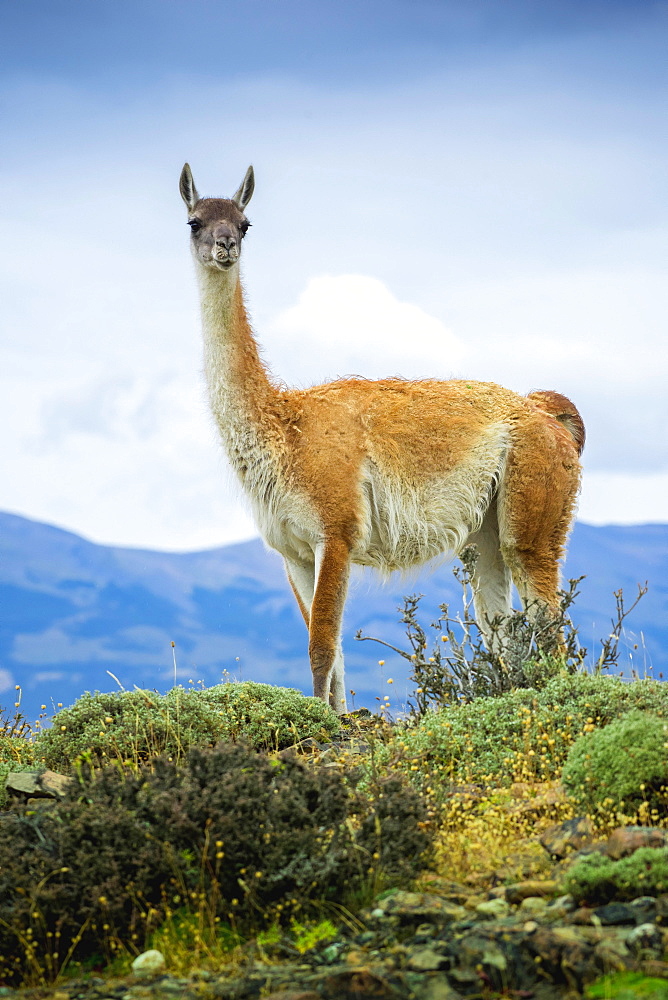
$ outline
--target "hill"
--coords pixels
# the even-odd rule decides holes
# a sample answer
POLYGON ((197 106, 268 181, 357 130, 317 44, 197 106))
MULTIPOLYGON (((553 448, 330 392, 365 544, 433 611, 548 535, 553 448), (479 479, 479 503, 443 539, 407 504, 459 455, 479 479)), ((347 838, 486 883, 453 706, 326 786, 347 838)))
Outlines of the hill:
MULTIPOLYGON (((12 514, 0 512, 0 706, 12 708, 17 683, 22 689, 22 710, 33 719, 45 704, 49 713, 58 703, 69 704, 85 690, 115 690, 112 672, 126 689, 136 686, 164 690, 174 682, 171 641, 175 641, 179 682, 217 684, 224 675, 294 686, 310 694, 310 673, 306 657, 306 633, 277 554, 266 550, 259 540, 184 555, 96 545, 70 532, 12 514)), ((576 523, 565 572, 567 578, 586 574, 574 614, 583 645, 590 648, 608 631, 614 610, 613 592, 621 586, 630 604, 639 583, 649 582, 650 590, 627 623, 622 660, 627 676, 632 669, 655 676, 668 671, 668 524, 596 527, 576 523)), ((462 594, 448 564, 405 581, 396 576, 384 587, 369 573, 354 578, 346 611, 344 649, 347 659, 347 686, 356 691, 355 704, 373 707, 377 699, 392 693, 394 708, 400 708, 408 691, 404 661, 383 653, 382 647, 354 641, 356 630, 403 645, 396 611, 405 593, 425 593, 421 620, 428 625, 443 600, 459 608, 462 594)))

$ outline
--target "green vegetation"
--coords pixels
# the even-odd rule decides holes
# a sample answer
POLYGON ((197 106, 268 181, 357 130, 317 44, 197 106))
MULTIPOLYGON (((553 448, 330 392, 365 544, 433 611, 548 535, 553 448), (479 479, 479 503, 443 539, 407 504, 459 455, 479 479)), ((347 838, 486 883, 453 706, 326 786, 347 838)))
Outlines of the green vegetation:
POLYGON ((330 739, 339 729, 338 717, 329 707, 295 690, 246 682, 225 684, 201 691, 175 688, 164 696, 148 690, 83 695, 69 708, 61 710, 54 719, 53 726, 39 734, 38 756, 52 769, 69 769, 81 755, 97 764, 113 761, 141 763, 160 753, 179 759, 193 746, 212 746, 220 740, 244 740, 258 750, 282 749, 308 737, 330 739))
POLYGON ((585 991, 585 1000, 668 1000, 668 980, 645 975, 639 972, 619 972, 603 976, 595 983, 587 987, 585 991))
POLYGON ((483 780, 505 782, 530 778, 548 779, 557 777, 572 746, 581 735, 609 723, 636 708, 668 719, 668 685, 652 680, 635 681, 632 685, 614 677, 578 673, 560 675, 547 682, 542 690, 518 689, 494 698, 481 698, 469 704, 448 705, 424 717, 419 723, 400 734, 397 738, 407 764, 415 767, 418 780, 463 782, 483 780))
POLYGON ((668 720, 636 709, 604 727, 581 736, 571 748, 562 772, 562 781, 576 807, 583 811, 595 811, 599 809, 622 808, 634 813, 644 803, 649 810, 664 811, 668 798, 668 720))
POLYGON ((66 800, 33 814, 27 822, 6 822, 0 842, 0 976, 9 982, 23 978, 27 970, 40 970, 46 979, 54 979, 68 959, 94 951, 109 960, 120 952, 132 952, 155 928, 178 912, 182 934, 193 928, 182 910, 205 908, 212 928, 218 920, 246 930, 289 920, 321 908, 325 903, 367 898, 388 880, 394 884, 412 874, 428 847, 425 806, 417 794, 396 778, 377 781, 365 796, 358 795, 343 770, 271 758, 240 745, 221 744, 214 750, 191 749, 181 764, 161 756, 139 769, 114 764, 97 770, 82 765, 77 786, 66 800))
POLYGON ((330 740, 340 731, 340 721, 335 712, 322 702, 307 696, 296 690, 248 681, 237 683, 225 683, 203 690, 200 694, 204 700, 222 715, 223 740, 245 740, 258 750, 279 750, 291 746, 308 737, 326 741, 330 740))
POLYGON ((571 867, 567 873, 564 882, 566 889, 579 901, 585 900, 591 904, 603 904, 615 899, 632 899, 642 895, 657 895, 668 892, 668 848, 647 848, 640 848, 629 856, 616 861, 597 853, 585 856, 571 867))

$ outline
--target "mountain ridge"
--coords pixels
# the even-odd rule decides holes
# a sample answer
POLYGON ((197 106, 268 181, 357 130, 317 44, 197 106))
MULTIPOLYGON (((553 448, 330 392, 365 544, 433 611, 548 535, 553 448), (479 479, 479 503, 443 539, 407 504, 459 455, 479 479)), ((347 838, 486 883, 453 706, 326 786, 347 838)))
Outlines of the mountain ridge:
MULTIPOLYGON (((11 709, 16 683, 22 688, 22 711, 32 719, 45 703, 48 709, 71 701, 86 690, 115 688, 110 672, 126 687, 168 688, 174 679, 171 640, 176 642, 178 682, 218 683, 226 675, 310 689, 306 631, 287 582, 280 557, 257 539, 186 554, 100 545, 63 528, 0 512, 0 704, 11 709)), ((623 669, 627 675, 634 669, 656 676, 668 669, 668 524, 595 527, 577 522, 571 540, 563 579, 588 574, 573 612, 585 647, 607 634, 614 611, 613 591, 622 587, 627 605, 635 598, 637 584, 649 580, 650 590, 629 620, 623 669)), ((347 684, 371 709, 386 693, 393 695, 393 707, 398 710, 410 692, 403 660, 370 643, 355 643, 357 629, 402 647, 402 629, 396 622, 404 593, 425 593, 420 619, 427 625, 436 617, 439 603, 449 602, 455 612, 461 604, 461 590, 446 563, 403 580, 397 576, 385 585, 367 571, 354 576, 344 622, 347 684)))

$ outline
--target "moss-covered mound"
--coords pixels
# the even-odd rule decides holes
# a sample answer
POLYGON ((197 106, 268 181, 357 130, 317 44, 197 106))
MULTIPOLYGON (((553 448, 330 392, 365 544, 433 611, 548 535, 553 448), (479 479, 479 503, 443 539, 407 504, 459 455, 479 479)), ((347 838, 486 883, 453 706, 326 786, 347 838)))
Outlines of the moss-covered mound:
POLYGON ((580 810, 592 812, 598 809, 623 808, 632 812, 645 803, 649 809, 664 809, 668 800, 668 721, 650 713, 635 710, 601 729, 583 735, 575 743, 570 751, 562 772, 562 781, 570 797, 580 810))
POLYGON ((164 696, 149 690, 86 694, 56 715, 51 728, 43 731, 36 742, 36 757, 53 769, 68 769, 82 754, 98 764, 115 760, 139 763, 161 753, 180 758, 193 746, 212 746, 221 740, 243 740, 258 750, 282 749, 308 737, 329 740, 339 729, 339 719, 328 706, 295 690, 246 682, 225 684, 210 689, 188 690, 177 687, 164 696))
POLYGON ((641 896, 662 894, 668 892, 668 848, 647 848, 639 848, 630 856, 615 861, 598 853, 585 856, 571 867, 565 877, 565 889, 578 901, 585 901, 590 904, 604 904, 612 900, 630 900, 641 896))
POLYGON ((421 777, 458 781, 485 780, 512 780, 529 777, 550 778, 557 777, 571 747, 582 734, 607 724, 634 709, 649 711, 658 717, 668 718, 668 685, 649 680, 626 682, 613 677, 580 673, 562 675, 548 682, 542 690, 521 689, 493 698, 483 698, 468 704, 453 704, 425 716, 417 726, 407 729, 397 737, 406 759, 421 777))

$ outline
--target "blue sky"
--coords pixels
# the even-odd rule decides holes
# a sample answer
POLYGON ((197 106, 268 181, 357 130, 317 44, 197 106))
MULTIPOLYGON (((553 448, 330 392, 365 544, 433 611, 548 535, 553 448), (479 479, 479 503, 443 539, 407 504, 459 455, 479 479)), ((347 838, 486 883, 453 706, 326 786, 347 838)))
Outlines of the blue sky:
MULTIPOLYGON (((407 81, 420 79, 424 73, 442 68, 444 60, 462 66, 502 50, 515 53, 527 46, 577 39, 596 42, 604 35, 614 35, 620 40, 647 31, 657 42, 655 57, 635 59, 632 47, 626 51, 637 71, 642 68, 649 78, 659 68, 661 32, 665 28, 666 4, 623 0, 574 0, 570 3, 530 0, 469 0, 465 4, 444 0, 338 0, 246 0, 242 3, 224 3, 219 0, 117 0, 112 3, 75 0, 2 0, 3 39, 0 48, 3 64, 7 72, 46 74, 102 89, 118 85, 120 77, 134 85, 149 85, 156 76, 195 72, 219 78, 280 72, 332 83, 340 81, 342 74, 381 80, 400 71, 407 81)), ((598 53, 590 51, 589 69, 595 73, 598 53)))
POLYGON ((0 418, 6 431, 0 507, 73 528, 98 541, 176 549, 202 547, 251 536, 254 528, 227 472, 203 402, 196 296, 177 181, 183 161, 189 159, 200 191, 220 196, 234 191, 250 161, 258 175, 243 274, 257 332, 274 371, 289 383, 306 384, 345 374, 478 377, 517 389, 555 388, 570 394, 583 412, 589 433, 580 517, 595 523, 666 520, 668 513, 665 308, 668 3, 581 2, 306 2, 181 0, 90 2, 0 0, 0 88, 2 127, 0 418))

